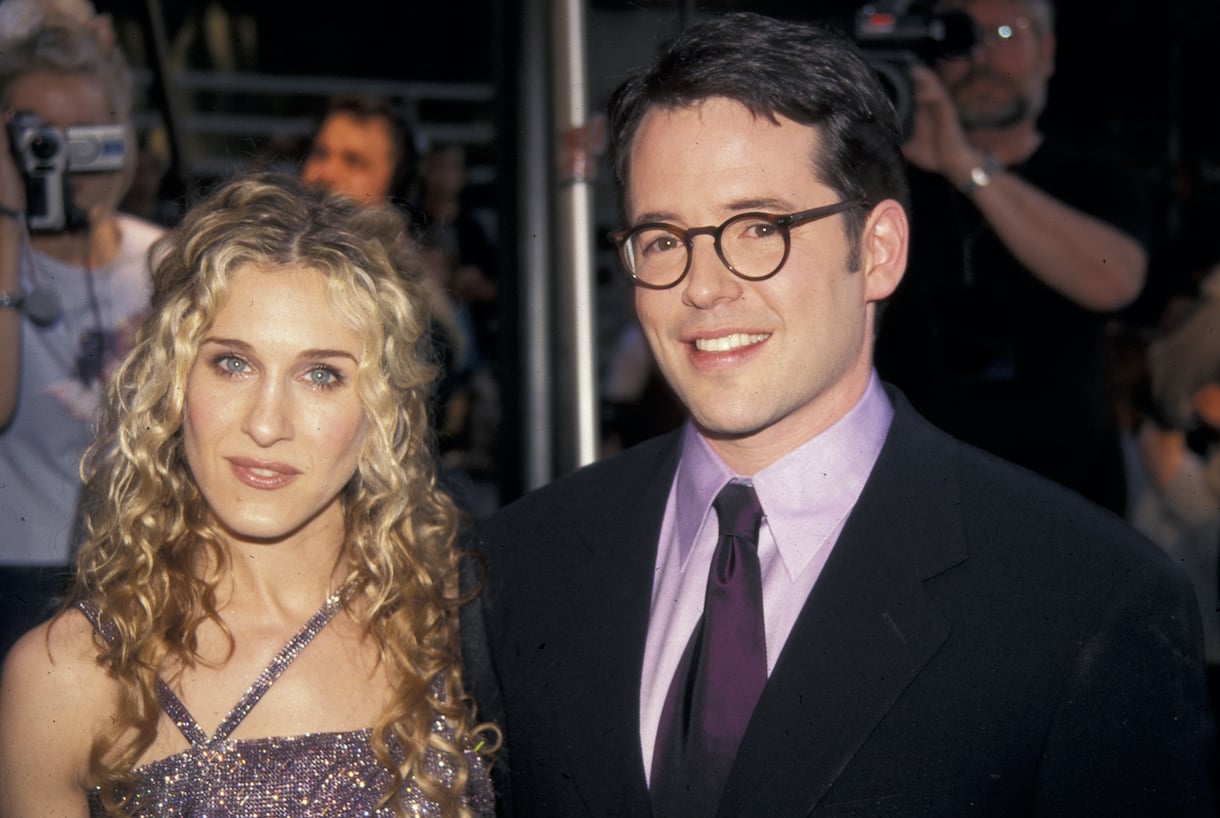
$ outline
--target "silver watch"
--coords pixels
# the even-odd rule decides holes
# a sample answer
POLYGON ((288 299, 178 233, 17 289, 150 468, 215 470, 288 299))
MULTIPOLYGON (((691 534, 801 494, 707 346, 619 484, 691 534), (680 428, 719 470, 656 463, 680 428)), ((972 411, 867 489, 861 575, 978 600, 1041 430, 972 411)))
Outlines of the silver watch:
POLYGON ((975 190, 989 185, 994 175, 1001 171, 1003 167, 995 156, 989 153, 984 156, 983 163, 971 169, 967 180, 961 189, 964 194, 968 196, 972 195, 975 190))

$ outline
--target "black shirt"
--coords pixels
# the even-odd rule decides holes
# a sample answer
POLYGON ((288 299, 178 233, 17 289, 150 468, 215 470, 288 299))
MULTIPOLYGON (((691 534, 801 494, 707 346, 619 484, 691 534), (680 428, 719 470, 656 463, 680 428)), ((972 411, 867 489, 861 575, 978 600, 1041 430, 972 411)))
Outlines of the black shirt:
MULTIPOLYGON (((970 200, 939 176, 912 168, 911 254, 905 279, 881 312, 875 362, 882 377, 902 388, 921 412, 953 435, 1057 480, 1120 512, 1124 494, 1117 434, 1110 419, 1106 355, 1106 325, 1112 316, 1079 306, 1036 278, 1009 252, 970 200)), ((1064 203, 1106 221, 1147 245, 1148 204, 1140 178, 1115 155, 1066 147, 1047 140, 1025 163, 1007 169, 1064 203)))

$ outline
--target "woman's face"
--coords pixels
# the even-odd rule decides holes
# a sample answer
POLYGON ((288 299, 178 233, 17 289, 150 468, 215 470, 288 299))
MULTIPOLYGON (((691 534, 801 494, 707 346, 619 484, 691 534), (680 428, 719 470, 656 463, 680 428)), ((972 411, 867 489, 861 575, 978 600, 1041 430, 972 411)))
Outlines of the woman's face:
POLYGON ((269 269, 245 265, 234 273, 226 300, 206 332, 188 376, 183 434, 187 461, 212 516, 232 542, 275 542, 331 536, 338 545, 344 530, 340 493, 355 473, 366 430, 365 411, 355 385, 356 370, 364 352, 359 336, 335 314, 325 278, 319 272, 301 268, 269 269))

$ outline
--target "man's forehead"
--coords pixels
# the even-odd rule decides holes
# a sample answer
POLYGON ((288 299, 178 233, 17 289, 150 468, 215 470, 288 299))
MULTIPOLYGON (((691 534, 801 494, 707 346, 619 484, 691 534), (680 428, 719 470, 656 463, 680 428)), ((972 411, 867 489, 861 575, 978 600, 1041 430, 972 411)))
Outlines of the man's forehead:
POLYGON ((779 202, 802 197, 793 191, 824 183, 817 162, 822 146, 822 127, 795 121, 781 115, 755 112, 739 102, 722 97, 710 97, 688 105, 653 107, 643 116, 630 144, 622 201, 625 213, 630 216, 646 205, 647 210, 680 197, 690 180, 714 178, 718 193, 714 201, 701 199, 704 205, 730 212, 746 209, 775 209, 779 202), (716 131, 716 139, 704 140, 690 136, 693 123, 697 133, 705 122, 710 129, 729 128, 730 132, 716 131), (685 124, 669 122, 670 116, 685 120, 685 124), (645 204, 637 194, 644 194, 651 200, 645 204), (709 107, 718 109, 706 120, 709 107), (787 134, 778 141, 773 138, 782 132, 787 134), (654 152, 659 143, 664 146, 660 153, 654 152), (641 151, 649 156, 641 160, 641 151))
POLYGON ((329 130, 333 132, 336 128, 343 129, 357 130, 367 134, 373 132, 384 134, 388 140, 390 133, 390 127, 385 118, 377 115, 361 116, 348 112, 342 111, 329 115, 323 124, 322 131, 329 130))

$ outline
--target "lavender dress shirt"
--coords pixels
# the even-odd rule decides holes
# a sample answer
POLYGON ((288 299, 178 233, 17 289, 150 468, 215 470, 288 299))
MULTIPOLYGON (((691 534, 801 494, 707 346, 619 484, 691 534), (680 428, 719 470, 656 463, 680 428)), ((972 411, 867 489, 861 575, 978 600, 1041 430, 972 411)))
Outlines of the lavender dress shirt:
POLYGON ((719 490, 730 481, 753 483, 765 514, 757 545, 762 573, 768 674, 772 671, 791 630, 873 468, 891 424, 894 410, 874 371, 862 399, 834 425, 751 477, 733 473, 689 422, 683 431, 683 449, 661 527, 641 683, 640 734, 645 776, 649 776, 659 719, 673 674, 702 612, 707 576, 719 529, 711 505, 719 490))

